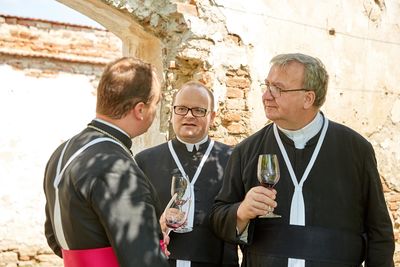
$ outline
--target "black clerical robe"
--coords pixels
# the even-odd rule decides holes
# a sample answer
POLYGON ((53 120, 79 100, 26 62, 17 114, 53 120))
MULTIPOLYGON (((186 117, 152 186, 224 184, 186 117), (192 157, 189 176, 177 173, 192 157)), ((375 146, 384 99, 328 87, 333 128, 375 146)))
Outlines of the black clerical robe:
MULTIPOLYGON (((305 267, 334 267, 359 266, 364 259, 368 267, 393 267, 394 239, 392 225, 385 202, 373 148, 362 136, 347 127, 330 121, 326 135, 316 161, 303 186, 303 192, 305 207, 305 227, 289 225, 291 200, 294 192, 294 186, 274 135, 271 123, 242 142, 234 149, 226 169, 222 188, 216 199, 211 215, 211 224, 220 237, 228 241, 239 243, 244 251, 243 266, 263 266, 286 267, 290 258, 306 259, 305 267), (253 187, 259 185, 257 178, 257 164, 258 154, 277 153, 282 177, 275 187, 277 191, 277 206, 273 212, 283 216, 279 218, 258 218, 250 221, 248 231, 248 243, 241 242, 236 232, 236 212, 247 191, 253 187)), ((279 131, 280 136, 296 175, 297 179, 301 178, 315 148, 321 132, 308 141, 304 149, 296 149, 292 140, 279 131)))
MULTIPOLYGON (((62 226, 67 244, 71 250, 89 249, 107 247, 112 247, 117 257, 120 266, 147 266, 152 267, 157 266, 164 267, 169 265, 160 249, 159 242, 161 231, 158 219, 161 213, 159 202, 154 188, 137 165, 130 154, 117 144, 108 141, 93 145, 79 155, 67 168, 59 185, 59 197, 62 226)), ((57 165, 64 143, 52 155, 46 167, 44 182, 44 189, 46 197, 46 211, 45 234, 49 245, 55 253, 61 257, 61 249, 55 235, 54 216, 55 190, 53 186, 57 165)), ((91 128, 87 128, 72 138, 66 149, 63 157, 62 166, 77 150, 96 138, 109 136, 91 128)), ((116 129, 95 120, 89 124, 113 136, 130 149, 132 143, 129 137, 116 129)))
MULTIPOLYGON (((225 243, 216 237, 209 224, 209 215, 214 199, 222 184, 223 172, 231 152, 230 147, 219 142, 215 142, 214 146, 208 158, 203 167, 194 187, 195 197, 194 228, 192 232, 188 233, 170 233, 170 242, 168 248, 171 253, 170 258, 171 265, 174 265, 174 260, 176 259, 192 261, 192 267, 199 266, 221 266, 223 261, 224 266, 238 266, 237 246, 225 243)), ((159 196, 162 208, 165 208, 171 197, 171 178, 173 173, 179 173, 179 170, 168 148, 168 142, 145 150, 137 154, 134 158, 155 187, 159 196)), ((198 151, 189 152, 184 144, 176 139, 172 139, 172 144, 177 155, 186 173, 191 181, 204 154, 210 142, 210 138, 206 143, 201 144, 198 151)))

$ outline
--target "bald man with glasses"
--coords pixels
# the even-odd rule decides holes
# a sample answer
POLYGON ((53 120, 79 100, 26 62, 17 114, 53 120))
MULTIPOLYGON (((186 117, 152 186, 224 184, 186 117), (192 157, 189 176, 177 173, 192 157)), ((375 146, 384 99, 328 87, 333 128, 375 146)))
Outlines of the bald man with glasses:
MULTIPOLYGON (((192 228, 192 232, 182 233, 171 232, 165 240, 168 246, 169 261, 170 266, 185 267, 238 267, 237 245, 228 244, 216 237, 210 226, 209 215, 214 199, 222 185, 223 172, 231 152, 231 148, 224 144, 210 139, 208 132, 216 115, 214 108, 214 96, 203 84, 196 82, 188 82, 181 87, 174 97, 171 122, 176 137, 165 143, 145 150, 137 154, 135 158, 138 164, 154 185, 159 196, 162 207, 165 208, 171 197, 171 179, 173 174, 178 173, 188 176, 193 187, 194 196, 191 203, 194 203, 194 211, 193 218, 188 218, 187 228, 192 228)), ((163 231, 168 232, 165 223, 161 218, 160 223, 163 231)))

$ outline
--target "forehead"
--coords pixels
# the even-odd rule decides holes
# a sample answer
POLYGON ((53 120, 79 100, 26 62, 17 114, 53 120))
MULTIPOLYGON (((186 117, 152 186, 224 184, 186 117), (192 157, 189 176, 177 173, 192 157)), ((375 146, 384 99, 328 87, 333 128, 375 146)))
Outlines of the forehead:
POLYGON ((207 108, 210 103, 210 97, 208 93, 204 88, 196 86, 186 86, 177 92, 174 103, 176 105, 184 105, 190 107, 202 107, 207 108))
POLYGON ((274 81, 287 82, 289 83, 294 82, 303 82, 304 76, 304 65, 301 63, 296 61, 292 61, 284 65, 278 65, 276 64, 272 66, 269 72, 267 80, 271 82, 276 82, 274 81))

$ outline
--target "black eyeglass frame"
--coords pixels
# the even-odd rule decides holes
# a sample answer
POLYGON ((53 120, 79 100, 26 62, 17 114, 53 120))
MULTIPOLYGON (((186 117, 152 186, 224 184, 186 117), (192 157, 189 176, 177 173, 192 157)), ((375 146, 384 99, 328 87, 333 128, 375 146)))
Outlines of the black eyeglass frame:
POLYGON ((184 116, 186 116, 188 113, 190 111, 193 117, 205 117, 210 111, 204 108, 198 107, 189 108, 185 106, 175 105, 177 106, 173 106, 174 113, 177 115, 184 116), (179 113, 177 112, 177 108, 182 108, 186 109, 186 112, 184 113, 179 113), (200 115, 196 113, 196 109, 198 111, 204 112, 204 115, 200 115))

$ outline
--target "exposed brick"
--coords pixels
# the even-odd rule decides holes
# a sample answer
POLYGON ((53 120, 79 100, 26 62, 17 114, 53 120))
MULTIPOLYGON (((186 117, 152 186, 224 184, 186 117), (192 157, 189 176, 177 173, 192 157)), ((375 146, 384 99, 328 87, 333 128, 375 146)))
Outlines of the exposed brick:
POLYGON ((230 77, 228 76, 232 77, 237 75, 235 70, 229 69, 231 70, 227 70, 226 75, 226 76, 230 77))
POLYGON ((390 210, 394 211, 398 209, 399 205, 397 202, 389 202, 388 205, 389 210, 390 210))
POLYGON ((5 17, 5 22, 8 24, 17 24, 17 19, 12 17, 10 18, 11 17, 7 17, 6 19, 5 17))
POLYGON ((233 136, 229 136, 225 138, 221 141, 224 143, 228 145, 233 146, 237 144, 238 142, 239 144, 239 140, 235 137, 233 136))
POLYGON ((241 39, 238 35, 230 34, 229 33, 228 38, 232 40, 235 44, 240 45, 241 39))
POLYGON ((5 251, 7 252, 0 252, 0 266, 10 266, 6 264, 11 264, 19 262, 18 261, 18 254, 15 252, 9 251, 5 251))
POLYGON ((62 263, 62 259, 58 257, 59 256, 52 254, 54 255, 41 254, 43 255, 38 255, 35 257, 38 261, 42 262, 46 262, 54 264, 53 266, 61 266, 58 264, 62 263))
POLYGON ((226 127, 229 133, 234 134, 241 134, 246 133, 246 128, 240 124, 238 123, 233 123, 231 124, 226 127))
POLYGON ((177 12, 184 14, 188 14, 194 16, 198 16, 198 14, 197 7, 195 5, 182 3, 176 3, 177 5, 177 12))
POLYGON ((228 98, 242 98, 244 97, 244 93, 243 90, 233 87, 228 87, 227 90, 227 94, 226 94, 228 98))
POLYGON ((226 102, 226 107, 227 109, 238 110, 245 110, 246 108, 245 100, 241 99, 227 99, 226 102))
POLYGON ((36 24, 36 22, 31 20, 23 19, 19 19, 18 22, 18 24, 25 26, 32 27, 30 26, 35 26, 36 24))
POLYGON ((44 21, 40 21, 32 19, 21 19, 10 17, 5 18, 10 22, 15 21, 14 25, 8 25, 7 30, 2 33, 0 44, 1 49, 18 55, 22 54, 26 56, 38 56, 42 58, 47 56, 76 61, 82 61, 87 62, 89 61, 107 63, 121 55, 121 40, 109 32, 77 26, 71 27, 67 30, 65 25, 56 22, 44 21), (39 27, 31 27, 35 25, 39 27))
POLYGON ((43 22, 36 22, 36 26, 37 28, 46 29, 55 28, 53 29, 64 28, 66 27, 61 25, 56 24, 52 25, 51 23, 43 22))
MULTIPOLYGON (((34 261, 32 260, 24 261, 26 260, 22 261, 21 262, 21 258, 20 261, 18 263, 18 267, 35 267, 39 265, 34 261)), ((43 267, 43 265, 40 265, 40 267, 43 267)))
POLYGON ((223 119, 224 123, 231 122, 239 122, 241 119, 241 114, 237 113, 227 112, 229 113, 224 114, 223 119))
POLYGON ((240 76, 249 77, 249 73, 247 71, 240 69, 237 70, 237 75, 240 76))
POLYGON ((250 84, 250 81, 247 79, 243 77, 234 77, 232 78, 228 78, 226 84, 228 87, 232 87, 245 88, 249 88, 250 84))
POLYGON ((392 202, 397 201, 395 202, 400 202, 400 194, 388 194, 390 195, 386 195, 385 197, 387 201, 392 202))
POLYGON ((18 37, 25 39, 34 40, 38 39, 38 36, 31 32, 27 31, 20 31, 18 35, 18 37))

